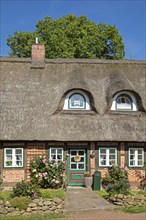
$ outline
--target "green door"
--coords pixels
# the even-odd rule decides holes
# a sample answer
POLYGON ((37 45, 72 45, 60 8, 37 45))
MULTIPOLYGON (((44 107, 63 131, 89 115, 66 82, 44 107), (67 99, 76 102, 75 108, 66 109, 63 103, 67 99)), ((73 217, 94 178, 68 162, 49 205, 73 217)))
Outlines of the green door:
POLYGON ((86 172, 86 149, 69 149, 69 154, 67 162, 68 172, 67 170, 68 185, 73 186, 83 186, 84 184, 84 172, 86 172))

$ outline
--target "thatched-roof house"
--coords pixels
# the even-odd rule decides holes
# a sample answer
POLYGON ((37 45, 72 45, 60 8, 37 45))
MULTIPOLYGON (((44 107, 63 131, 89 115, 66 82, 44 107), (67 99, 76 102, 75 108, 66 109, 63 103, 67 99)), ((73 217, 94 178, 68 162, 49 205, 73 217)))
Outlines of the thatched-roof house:
POLYGON ((88 170, 93 174, 95 170, 99 170, 104 174, 107 168, 114 163, 118 164, 122 167, 128 166, 129 170, 129 177, 131 181, 136 182, 135 169, 141 169, 146 161, 146 137, 145 133, 146 117, 146 77, 145 73, 146 69, 145 61, 139 61, 129 60, 119 61, 88 59, 45 59, 44 45, 37 44, 32 46, 32 58, 1 58, 0 69, 1 112, 0 115, 1 126, 0 139, 0 164, 4 177, 4 184, 10 186, 22 179, 29 180, 29 162, 35 156, 41 154, 45 154, 49 157, 55 159, 59 158, 62 160, 68 153, 68 168, 67 173, 69 185, 84 185, 83 173, 88 170), (70 162, 73 156, 79 155, 81 159, 79 162, 70 162), (54 155, 52 149, 56 149, 54 155), (19 161, 15 161, 18 156, 19 161))

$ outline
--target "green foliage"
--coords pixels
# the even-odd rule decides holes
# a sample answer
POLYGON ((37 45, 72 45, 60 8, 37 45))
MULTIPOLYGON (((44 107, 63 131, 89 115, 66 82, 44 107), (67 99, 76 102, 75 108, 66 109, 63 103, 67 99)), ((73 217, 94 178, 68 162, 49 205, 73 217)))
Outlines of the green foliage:
POLYGON ((45 188, 57 189, 64 186, 64 171, 65 167, 64 166, 64 162, 54 162, 47 159, 46 160, 46 156, 41 156, 37 157, 31 161, 30 166, 31 180, 32 184, 38 186, 36 187, 45 188))
POLYGON ((139 213, 146 212, 146 206, 136 206, 134 207, 126 207, 121 210, 125 212, 128 213, 139 213))
POLYGON ((105 178, 103 178, 102 182, 103 188, 110 194, 108 195, 121 194, 128 194, 130 189, 130 185, 128 180, 128 176, 127 169, 121 169, 120 167, 116 166, 113 165, 110 169, 109 167, 108 173, 106 173, 105 178))
POLYGON ((30 197, 37 197, 37 190, 36 186, 33 185, 29 183, 27 183, 23 181, 21 182, 20 182, 15 185, 17 186, 13 188, 13 191, 11 195, 10 196, 11 198, 23 196, 30 197))
POLYGON ((65 197, 65 191, 62 189, 54 189, 56 190, 50 189, 52 190, 48 189, 39 189, 39 193, 40 197, 45 198, 51 198, 52 199, 56 197, 64 199, 65 197))
POLYGON ((91 21, 85 16, 80 16, 76 17, 72 14, 65 16, 58 19, 54 20, 47 16, 42 20, 38 21, 36 25, 36 29, 33 33, 27 32, 15 32, 13 36, 9 36, 7 40, 7 44, 11 49, 10 56, 25 57, 31 57, 31 46, 36 36, 39 38, 39 42, 45 44, 46 48, 46 58, 89 58, 112 59, 123 59, 125 54, 124 49, 124 45, 121 35, 119 35, 118 30, 115 26, 109 25, 102 23, 97 24, 91 21))
POLYGON ((10 195, 11 195, 12 191, 6 190, 2 190, 4 191, 0 191, 0 199, 7 201, 5 200, 9 199, 10 195))
POLYGON ((135 173, 136 175, 140 181, 139 184, 139 188, 143 190, 146 190, 146 166, 143 167, 143 168, 145 171, 145 175, 142 175, 144 174, 140 172, 142 171, 136 170, 135 173))
POLYGON ((11 199, 10 202, 10 204, 13 206, 11 207, 18 208, 20 209, 18 210, 26 210, 31 200, 30 198, 21 196, 20 197, 16 197, 11 199))
POLYGON ((109 193, 108 193, 104 190, 99 191, 99 190, 95 192, 101 197, 105 198, 105 199, 109 197, 109 193))
POLYGON ((58 214, 42 214, 44 215, 40 214, 32 214, 28 216, 21 216, 23 215, 19 216, 2 216, 2 220, 43 220, 54 219, 52 218, 56 219, 63 218, 64 216, 64 215, 60 213, 58 214))

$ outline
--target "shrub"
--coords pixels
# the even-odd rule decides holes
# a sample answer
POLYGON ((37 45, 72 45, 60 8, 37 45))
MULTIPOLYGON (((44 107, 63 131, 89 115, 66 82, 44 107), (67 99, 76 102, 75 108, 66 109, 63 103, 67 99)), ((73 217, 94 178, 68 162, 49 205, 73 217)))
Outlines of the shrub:
POLYGON ((105 178, 103 178, 102 182, 103 188, 110 194, 108 195, 121 194, 128 194, 130 189, 130 185, 129 183, 127 169, 123 169, 117 166, 115 166, 113 165, 112 167, 108 169, 108 173, 106 173, 105 178))
POLYGON ((12 207, 16 208, 19 208, 19 210, 26 210, 28 206, 31 201, 31 199, 27 197, 19 196, 21 197, 16 197, 11 199, 10 201, 10 205, 11 203, 12 207))
POLYGON ((62 162, 54 162, 47 159, 46 160, 46 156, 39 156, 32 160, 30 164, 31 182, 38 187, 43 188, 48 188, 57 189, 63 186, 64 186, 64 168, 65 170, 64 163, 62 162))
MULTIPOLYGON (((139 180, 140 180, 139 184, 139 188, 143 190, 146 190, 146 175, 143 175, 140 171, 136 170, 135 173, 139 180)), ((143 168, 146 170, 146 167, 143 168)))
POLYGON ((11 195, 10 196, 11 198, 23 196, 30 197, 36 197, 38 193, 36 187, 29 183, 27 183, 23 181, 18 183, 17 182, 16 187, 13 188, 13 191, 11 195))

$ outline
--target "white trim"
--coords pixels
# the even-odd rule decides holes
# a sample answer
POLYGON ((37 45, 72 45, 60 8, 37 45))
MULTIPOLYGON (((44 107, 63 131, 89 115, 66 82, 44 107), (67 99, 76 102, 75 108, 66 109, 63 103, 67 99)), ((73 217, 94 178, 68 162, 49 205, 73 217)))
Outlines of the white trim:
POLYGON ((129 165, 128 163, 129 167, 143 167, 144 165, 144 148, 129 148, 128 151, 128 159, 129 163, 128 161, 129 165), (134 150, 134 155, 135 165, 130 165, 130 159, 131 153, 130 155, 130 150, 134 150), (138 165, 138 150, 142 150, 142 165, 138 165))
POLYGON ((110 155, 109 150, 114 149, 115 151, 114 156, 115 154, 115 164, 113 165, 117 165, 117 148, 112 148, 114 147, 110 148, 100 147, 99 150, 99 166, 102 167, 113 166, 111 165, 110 164, 110 158, 109 160, 110 155), (104 149, 106 150, 105 157, 106 164, 104 165, 101 164, 101 156, 100 158, 101 154, 101 150, 104 149))
POLYGON ((55 148, 50 148, 49 151, 49 159, 53 161, 63 161, 63 148, 59 147, 53 147, 55 148), (55 157, 57 158, 57 155, 61 155, 62 157, 62 159, 58 160, 60 159, 58 159, 55 160, 51 158, 52 153, 51 150, 55 150, 55 157), (58 150, 62 150, 62 153, 60 154, 58 154, 58 150))
POLYGON ((89 98, 86 93, 81 90, 73 90, 67 94, 65 98, 63 110, 90 110, 90 102, 89 98), (69 97, 75 93, 78 93, 82 95, 83 97, 84 95, 85 101, 86 103, 85 108, 69 108, 68 104, 69 102, 69 97))
POLYGON ((85 170, 86 166, 86 158, 85 149, 71 149, 70 152, 70 170, 85 170), (72 157, 71 152, 73 151, 77 151, 77 156, 79 151, 83 151, 84 152, 83 157, 81 154, 80 157, 85 159, 84 160, 83 162, 76 162, 78 163, 74 162, 71 162, 71 158, 75 157, 74 156, 74 154, 72 157), (76 168, 72 169, 71 166, 72 164, 76 164, 76 168), (79 164, 83 164, 84 166, 84 168, 80 169, 79 166, 79 164))
POLYGON ((23 162, 24 164, 23 159, 24 161, 23 154, 23 150, 24 152, 23 148, 4 148, 4 167, 8 167, 6 168, 11 167, 23 167, 23 162), (18 155, 22 157, 20 158, 22 159, 16 160, 16 155, 19 156, 16 154, 16 150, 21 150, 21 152, 22 154, 18 155), (7 156, 9 155, 5 153, 7 152, 5 151, 10 150, 12 151, 12 154, 10 154, 11 156, 11 160, 8 161, 7 156), (21 164, 20 166, 16 164, 16 161, 21 161, 22 162, 22 166, 21 164), (6 162, 10 162, 13 164, 11 165, 6 165, 6 162))
POLYGON ((133 94, 128 91, 122 91, 120 92, 119 92, 116 94, 114 96, 111 108, 110 110, 118 110, 116 111, 120 110, 123 111, 121 110, 133 111, 137 111, 137 104, 136 99, 133 94), (116 106, 116 100, 118 96, 123 95, 121 94, 126 94, 130 96, 132 100, 132 109, 129 109, 127 108, 128 109, 122 108, 117 109, 116 106))

